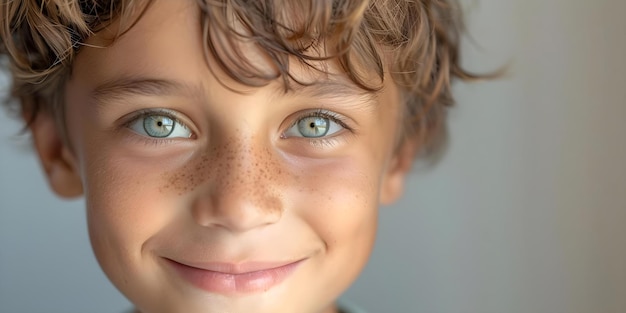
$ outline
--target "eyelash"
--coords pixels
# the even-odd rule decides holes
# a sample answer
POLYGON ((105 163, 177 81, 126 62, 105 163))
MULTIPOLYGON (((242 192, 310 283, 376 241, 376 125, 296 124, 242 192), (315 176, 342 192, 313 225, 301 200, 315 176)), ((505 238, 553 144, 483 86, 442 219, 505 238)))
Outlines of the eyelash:
MULTIPOLYGON (((192 133, 192 139, 196 136, 194 132, 190 129, 186 122, 182 121, 177 115, 174 111, 169 110, 165 109, 145 109, 135 113, 127 119, 121 126, 125 129, 130 129, 130 125, 140 119, 155 115, 167 117, 175 122, 186 126, 192 133)), ((139 142, 148 145, 157 146, 174 143, 182 138, 158 138, 146 136, 138 134, 139 135, 131 137, 139 142)))
MULTIPOLYGON (((318 109, 316 110, 307 112, 301 115, 298 115, 294 120, 286 129, 289 129, 295 126, 300 120, 311 117, 319 117, 326 118, 340 126, 351 133, 354 133, 354 131, 345 121, 346 118, 339 114, 335 112, 322 109, 318 109)), ((301 137, 297 139, 299 139, 308 141, 310 145, 314 146, 316 148, 332 147, 337 144, 339 139, 338 136, 331 135, 327 136, 315 138, 309 138, 301 137)), ((284 132, 281 134, 281 138, 285 139, 284 132)))
POLYGON ((339 114, 332 111, 321 109, 317 109, 317 110, 306 113, 297 117, 293 123, 291 123, 290 127, 293 127, 299 120, 310 117, 318 117, 327 118, 343 127, 351 132, 352 130, 345 122, 345 118, 339 114))

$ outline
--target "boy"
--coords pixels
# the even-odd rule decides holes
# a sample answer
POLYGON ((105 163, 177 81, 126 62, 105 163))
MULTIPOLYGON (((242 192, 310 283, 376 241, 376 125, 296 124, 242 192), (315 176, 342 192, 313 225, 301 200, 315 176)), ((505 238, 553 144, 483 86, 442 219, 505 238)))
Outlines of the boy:
POLYGON ((27 124, 52 189, 61 197, 85 196, 90 237, 96 257, 110 281, 143 312, 353 312, 336 306, 335 300, 353 282, 365 264, 374 242, 378 204, 390 203, 398 197, 415 154, 434 144, 443 126, 445 109, 450 103, 450 78, 470 76, 459 67, 457 57, 458 11, 450 1, 283 1, 277 0, 255 1, 124 1, 3 1, 1 32, 4 52, 9 58, 18 107, 27 124))

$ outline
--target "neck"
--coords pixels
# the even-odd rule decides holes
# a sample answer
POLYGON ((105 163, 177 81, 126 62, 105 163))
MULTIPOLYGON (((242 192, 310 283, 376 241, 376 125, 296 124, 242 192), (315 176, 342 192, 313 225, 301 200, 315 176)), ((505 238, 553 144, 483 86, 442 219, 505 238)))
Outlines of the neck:
MULTIPOLYGON (((337 307, 335 303, 332 304, 325 308, 320 312, 318 313, 341 313, 337 307)), ((133 309, 132 313, 143 313, 136 309, 137 308, 133 309)))

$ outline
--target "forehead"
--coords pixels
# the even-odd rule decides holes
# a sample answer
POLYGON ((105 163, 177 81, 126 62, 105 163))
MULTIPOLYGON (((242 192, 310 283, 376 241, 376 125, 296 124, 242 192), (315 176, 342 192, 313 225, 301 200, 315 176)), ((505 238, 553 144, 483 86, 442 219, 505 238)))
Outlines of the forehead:
MULTIPOLYGON (((222 69, 243 69, 241 75, 235 78, 249 87, 260 86, 277 79, 287 83, 282 87, 307 90, 306 85, 314 83, 322 89, 336 85, 336 92, 348 91, 365 94, 365 89, 349 88, 356 85, 346 74, 346 70, 340 66, 336 58, 327 61, 298 58, 292 55, 287 57, 287 62, 280 64, 285 59, 285 55, 278 56, 265 50, 257 43, 253 43, 250 38, 244 38, 232 33, 225 33, 222 29, 204 28, 207 17, 202 15, 199 5, 194 1, 156 1, 150 2, 145 11, 137 10, 136 16, 115 23, 89 38, 79 54, 78 60, 86 59, 89 67, 104 80, 113 73, 117 76, 135 76, 142 73, 149 73, 155 75, 198 72, 199 69, 208 69, 215 79, 229 88, 247 90, 230 81, 234 78, 222 69), (215 44, 207 47, 207 35, 215 44), (280 78, 281 71, 285 70, 282 65, 289 70, 280 78), (126 30, 119 37, 120 29, 126 30), (132 25, 128 30, 124 25, 132 25)), ((374 85, 378 85, 382 79, 373 71, 368 71, 364 66, 352 69, 363 76, 374 85)), ((313 59, 323 57, 328 53, 322 48, 325 44, 309 48, 306 53, 313 59)), ((239 29, 240 23, 232 22, 236 32, 244 34, 245 30, 239 29)))

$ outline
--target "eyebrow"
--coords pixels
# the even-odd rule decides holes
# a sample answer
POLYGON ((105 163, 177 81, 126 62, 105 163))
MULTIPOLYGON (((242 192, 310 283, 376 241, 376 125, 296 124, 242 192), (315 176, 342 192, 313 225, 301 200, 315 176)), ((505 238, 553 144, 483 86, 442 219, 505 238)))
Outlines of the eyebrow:
MULTIPOLYGON (((181 95, 198 99, 205 99, 207 96, 203 87, 198 84, 191 84, 174 80, 168 79, 141 77, 121 77, 121 78, 110 80, 98 86, 92 91, 91 96, 98 108, 112 102, 123 101, 130 97, 137 96, 144 96, 151 97, 181 95)), ((320 80, 313 83, 304 85, 295 83, 286 91, 282 84, 276 87, 271 93, 271 97, 300 95, 312 98, 357 100, 359 105, 375 103, 375 93, 363 89, 347 81, 334 79, 330 80, 320 80)))
POLYGON ((313 83, 304 85, 295 83, 291 86, 289 90, 285 91, 283 85, 278 86, 273 92, 277 95, 286 95, 299 94, 314 98, 349 98, 351 99, 358 98, 364 101, 372 100, 375 98, 375 94, 364 89, 351 82, 341 79, 327 79, 325 80, 318 80, 313 83))
POLYGON ((368 91, 360 87, 348 80, 340 79, 325 79, 321 80, 317 80, 313 83, 304 85, 295 83, 286 92, 282 85, 278 86, 274 91, 273 96, 289 95, 299 95, 310 98, 337 101, 343 104, 349 104, 353 106, 365 108, 378 103, 375 92, 368 91))
POLYGON ((183 83, 173 80, 152 78, 132 77, 123 77, 113 80, 111 80, 100 85, 93 90, 91 94, 92 99, 96 102, 97 106, 101 106, 107 103, 117 101, 122 101, 133 96, 157 96, 180 95, 184 94, 188 96, 190 95, 194 98, 204 98, 204 90, 198 85, 194 85, 183 83))

